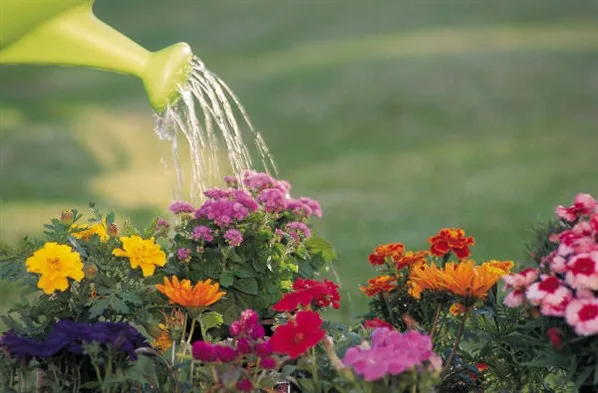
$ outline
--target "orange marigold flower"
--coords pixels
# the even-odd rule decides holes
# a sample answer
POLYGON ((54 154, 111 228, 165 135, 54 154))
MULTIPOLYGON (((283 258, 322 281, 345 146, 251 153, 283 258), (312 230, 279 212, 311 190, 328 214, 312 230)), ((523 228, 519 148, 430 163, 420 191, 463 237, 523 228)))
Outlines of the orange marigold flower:
POLYGON ((158 352, 163 354, 165 352, 172 346, 172 341, 169 330, 164 324, 159 324, 158 327, 160 329, 160 333, 154 341, 152 345, 158 352))
POLYGON ((496 272, 498 274, 504 275, 509 274, 514 265, 514 261, 509 261, 489 260, 491 261, 484 262, 482 266, 486 266, 488 270, 489 269, 496 272))
POLYGON ((366 296, 371 297, 384 292, 389 292, 395 288, 397 284, 396 282, 396 278, 388 275, 384 275, 368 280, 368 286, 361 286, 360 289, 366 296))
POLYGON ((421 299, 421 293, 425 290, 439 291, 442 290, 439 279, 441 271, 436 265, 432 264, 431 265, 423 264, 422 265, 414 266, 411 270, 408 283, 407 284, 409 288, 409 294, 416 299, 421 299))
POLYGON ((401 258, 404 250, 404 245, 401 243, 388 243, 390 244, 380 245, 374 249, 374 253, 369 255, 370 264, 375 265, 385 265, 387 257, 395 262, 401 258))
POLYGON ((429 238, 428 241, 430 244, 430 252, 437 257, 441 257, 452 251, 460 259, 468 258, 471 254, 469 247, 475 244, 474 238, 465 236, 464 230, 459 228, 444 228, 436 235, 429 238))
POLYGON ((396 262, 396 266, 397 270, 399 270, 407 266, 412 267, 418 265, 425 264, 427 261, 426 257, 429 255, 429 252, 424 250, 425 251, 416 251, 418 252, 410 251, 406 251, 403 256, 399 258, 396 262))
POLYGON ((447 263, 444 270, 440 272, 439 282, 442 289, 455 295, 461 297, 463 302, 467 305, 476 300, 485 298, 489 289, 498 282, 503 274, 497 273, 495 268, 492 268, 487 265, 475 266, 473 260, 465 260, 457 264, 453 262, 447 263))
POLYGON ((190 309, 199 309, 204 308, 216 302, 227 293, 223 291, 219 291, 220 287, 219 283, 212 283, 211 278, 204 281, 198 281, 192 288, 190 280, 185 279, 180 282, 176 276, 172 276, 172 282, 166 277, 164 277, 164 285, 158 284, 156 286, 157 290, 169 298, 171 302, 190 309))
POLYGON ((463 305, 464 304, 458 303, 454 303, 450 306, 449 311, 450 313, 455 316, 465 313, 468 308, 463 305))

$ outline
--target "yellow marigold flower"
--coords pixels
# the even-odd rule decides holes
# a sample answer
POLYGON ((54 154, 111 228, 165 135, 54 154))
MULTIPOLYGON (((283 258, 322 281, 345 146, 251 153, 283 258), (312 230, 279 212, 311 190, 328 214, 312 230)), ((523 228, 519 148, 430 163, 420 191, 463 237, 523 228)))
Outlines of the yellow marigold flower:
POLYGON ((52 294, 55 290, 64 291, 69 287, 68 277, 80 282, 84 278, 83 265, 79 254, 75 252, 68 246, 58 244, 54 242, 48 242, 40 249, 34 252, 34 254, 26 260, 27 271, 41 275, 37 286, 47 294, 52 294))
POLYGON ((87 241, 89 241, 93 235, 97 235, 101 242, 107 242, 110 237, 107 231, 105 218, 102 222, 97 222, 90 225, 74 224, 71 228, 79 231, 73 233, 73 237, 87 241))
POLYGON ((158 284, 156 286, 157 290, 169 298, 171 302, 190 309, 199 309, 204 308, 220 300, 227 292, 219 291, 220 287, 219 283, 212 283, 211 278, 204 281, 198 281, 192 288, 190 280, 185 279, 180 282, 176 276, 172 276, 172 282, 164 276, 164 285, 158 284))
POLYGON ((467 311, 468 308, 462 304, 457 302, 458 303, 454 303, 450 306, 449 311, 452 315, 456 316, 462 314, 467 311))
POLYGON ((120 237, 120 240, 123 246, 122 249, 114 249, 112 253, 114 256, 121 257, 129 257, 130 265, 134 269, 140 266, 144 277, 153 275, 156 266, 163 267, 166 263, 166 255, 159 245, 154 242, 154 238, 148 239, 143 239, 140 237, 135 235, 128 237, 120 237))
POLYGON ((491 260, 486 262, 485 262, 481 265, 499 274, 504 275, 509 274, 514 265, 514 261, 507 261, 491 260))
POLYGON ((443 289, 439 280, 441 270, 434 264, 429 265, 425 264, 415 266, 411 269, 407 285, 409 286, 409 294, 416 299, 421 299, 421 293, 425 290, 439 291, 443 289))
POLYGON ((382 275, 369 280, 367 286, 361 286, 360 289, 366 296, 371 297, 384 292, 389 292, 396 287, 396 278, 388 275, 382 275))
POLYGON ((153 341, 152 345, 158 352, 163 353, 167 351, 171 347, 173 342, 170 335, 168 328, 163 324, 159 324, 158 327, 161 332, 159 336, 153 341))
POLYGON ((439 279, 441 288, 448 292, 461 297, 466 305, 476 300, 485 298, 489 289, 498 282, 503 273, 497 273, 498 269, 487 266, 475 266, 473 260, 464 260, 457 264, 450 262, 446 264, 444 271, 441 271, 439 279))

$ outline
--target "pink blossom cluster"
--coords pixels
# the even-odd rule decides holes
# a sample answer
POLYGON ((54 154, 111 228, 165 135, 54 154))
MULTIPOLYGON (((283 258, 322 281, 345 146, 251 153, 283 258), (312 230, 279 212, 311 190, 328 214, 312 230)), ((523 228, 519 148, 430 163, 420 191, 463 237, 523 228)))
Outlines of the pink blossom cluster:
POLYGON ((434 370, 439 370, 441 366, 441 360, 432 350, 432 341, 430 336, 414 331, 410 331, 403 333, 383 327, 374 330, 371 336, 371 345, 354 346, 348 349, 343 359, 343 363, 354 370, 356 374, 361 375, 367 381, 374 381, 379 380, 389 375, 398 375, 413 368, 423 369, 429 367, 434 370), (423 364, 428 361, 427 367, 423 364))
POLYGON ((209 199, 195 212, 195 218, 206 218, 212 221, 219 227, 225 227, 231 224, 235 221, 240 221, 246 218, 251 213, 258 209, 258 205, 255 201, 252 196, 245 191, 236 189, 228 191, 216 188, 204 192, 209 199))
POLYGON ((234 247, 238 246, 242 243, 243 239, 243 235, 242 234, 239 230, 235 229, 228 229, 224 234, 223 236, 226 241, 232 246, 234 247))
MULTIPOLYGON (((289 193, 291 188, 290 184, 287 182, 274 179, 273 177, 266 173, 250 171, 246 171, 243 175, 242 183, 246 187, 251 191, 255 193, 259 193, 266 189, 277 189, 281 191, 285 195, 289 193)), ((230 184, 232 183, 226 182, 230 184)))
POLYGON ((200 225, 193 228, 192 238, 197 241, 200 240, 205 240, 206 242, 210 242, 214 239, 213 235, 213 231, 207 226, 203 225, 200 225))
POLYGON ((309 238, 311 234, 309 227, 305 223, 298 221, 289 222, 285 227, 286 232, 291 236, 295 242, 299 242, 303 239, 309 238))
MULTIPOLYGON (((272 348, 269 341, 265 337, 265 331, 263 326, 259 322, 259 315, 253 310, 249 309, 242 312, 240 318, 232 323, 229 328, 229 332, 232 339, 226 343, 211 344, 204 341, 197 341, 193 344, 192 351, 194 359, 207 363, 233 363, 237 365, 245 367, 244 372, 251 374, 252 370, 248 369, 249 365, 255 365, 261 368, 270 370, 278 368, 278 363, 273 356, 272 348)), ((241 391, 250 391, 254 388, 250 378, 244 377, 239 380, 236 388, 241 391)))
POLYGON ((563 317, 578 335, 588 336, 598 334, 598 203, 590 194, 578 194, 572 207, 557 206, 556 214, 567 228, 561 232, 550 236, 550 240, 557 245, 557 249, 544 258, 539 269, 527 269, 517 274, 513 273, 503 278, 506 290, 510 291, 505 298, 505 304, 510 307, 517 307, 526 302, 535 307, 539 307, 541 313, 546 316, 563 317))

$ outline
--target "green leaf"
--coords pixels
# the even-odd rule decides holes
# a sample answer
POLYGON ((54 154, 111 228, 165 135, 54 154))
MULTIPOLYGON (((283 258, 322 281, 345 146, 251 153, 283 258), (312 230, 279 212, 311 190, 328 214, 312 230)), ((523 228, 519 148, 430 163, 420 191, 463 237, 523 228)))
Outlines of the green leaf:
POLYGON ((94 301, 93 305, 89 308, 90 318, 94 319, 98 317, 103 314, 108 307, 110 303, 110 298, 106 297, 107 298, 101 298, 94 301))
POLYGON ((239 278, 249 278, 254 277, 257 275, 256 271, 245 265, 243 265, 238 268, 235 272, 235 276, 239 278))
POLYGON ((221 273, 219 280, 220 285, 223 287, 227 288, 233 285, 235 278, 233 272, 229 271, 225 271, 221 273))
POLYGON ((111 296, 111 306, 114 311, 119 314, 127 314, 131 311, 130 309, 124 301, 117 296, 111 296))
POLYGON ((260 273, 265 271, 267 268, 267 261, 266 263, 265 259, 259 258, 258 259, 254 259, 252 262, 252 265, 256 272, 260 273))
POLYGON ((224 322, 223 317, 220 313, 213 311, 208 311, 210 312, 205 312, 201 314, 198 318, 201 325, 204 331, 221 326, 224 322))
POLYGON ((306 244, 308 248, 312 254, 317 254, 321 255, 324 260, 329 263, 337 259, 337 255, 332 245, 326 240, 322 238, 318 237, 312 237, 306 240, 306 244))
POLYGON ((124 301, 133 305, 140 305, 143 303, 141 299, 136 293, 132 292, 120 292, 118 296, 124 301))
POLYGON ((241 292, 252 295, 257 295, 258 293, 258 284, 256 279, 254 278, 246 278, 242 279, 237 279, 233 287, 241 292))

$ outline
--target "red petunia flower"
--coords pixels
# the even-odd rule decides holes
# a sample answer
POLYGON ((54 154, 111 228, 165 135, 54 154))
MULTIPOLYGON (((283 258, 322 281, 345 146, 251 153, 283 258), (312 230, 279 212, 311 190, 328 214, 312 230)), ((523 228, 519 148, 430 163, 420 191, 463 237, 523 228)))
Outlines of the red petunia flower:
POLYGON ((374 253, 369 255, 369 260, 370 264, 375 265, 384 265, 386 262, 386 258, 390 258, 393 262, 397 263, 403 255, 404 247, 403 243, 388 243, 390 244, 380 245, 374 249, 374 253))
POLYGON ((475 367, 481 372, 482 372, 490 368, 490 366, 488 364, 481 362, 477 363, 476 362, 475 367))
POLYGON ((281 354, 287 354, 293 359, 298 357, 319 343, 325 337, 325 332, 321 327, 323 321, 318 313, 311 311, 299 311, 295 316, 294 320, 291 320, 285 324, 278 327, 274 332, 269 341, 274 352, 281 354))
POLYGON ((306 307, 314 303, 319 307, 332 307, 336 309, 340 308, 340 295, 338 291, 338 285, 328 280, 321 282, 313 280, 298 278, 293 285, 294 292, 285 294, 281 300, 272 307, 273 310, 279 312, 290 312, 294 311, 302 306, 306 307))
POLYGON ((377 317, 373 318, 375 319, 367 320, 365 321, 364 326, 366 328, 378 328, 385 327, 390 329, 394 329, 393 325, 377 317))
POLYGON ((436 235, 427 239, 430 244, 430 252, 437 257, 441 257, 452 251, 460 259, 468 258, 471 254, 469 247, 475 245, 474 237, 465 236, 464 230, 459 228, 444 228, 436 235))

